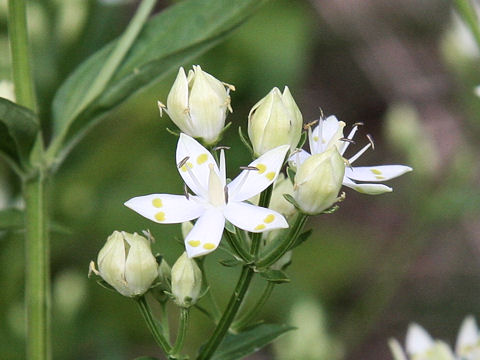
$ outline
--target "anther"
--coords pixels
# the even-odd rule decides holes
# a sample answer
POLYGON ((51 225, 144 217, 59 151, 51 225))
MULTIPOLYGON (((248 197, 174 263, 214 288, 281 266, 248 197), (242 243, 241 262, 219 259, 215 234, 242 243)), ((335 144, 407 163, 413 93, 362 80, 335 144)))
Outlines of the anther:
POLYGON ((318 123, 319 121, 320 120, 315 120, 313 121, 308 123, 304 125, 304 130, 307 130, 318 123))
POLYGON ((213 151, 224 150, 228 150, 232 147, 226 146, 217 146, 212 149, 213 151))
POLYGON ((339 141, 342 141, 350 143, 355 144, 355 141, 351 140, 353 139, 344 138, 340 138, 339 141))
POLYGON ((253 166, 241 166, 240 169, 243 170, 248 170, 259 171, 259 169, 257 167, 253 166))
POLYGON ((324 113, 322 108, 320 106, 319 108, 320 114, 320 118, 323 119, 324 117, 324 113))
POLYGON ((362 122, 357 122, 353 124, 352 127, 360 126, 364 126, 364 123, 362 122))
POLYGON ((225 204, 229 203, 228 202, 228 187, 226 186, 225 185, 224 190, 225 204))
POLYGON ((188 201, 189 199, 189 197, 188 188, 186 184, 184 184, 184 196, 185 196, 188 201))
POLYGON ((178 168, 180 168, 185 165, 190 158, 191 157, 187 156, 185 158, 180 161, 177 165, 178 168))
POLYGON ((370 143, 373 150, 375 149, 375 147, 373 138, 371 134, 367 134, 366 136, 370 143))

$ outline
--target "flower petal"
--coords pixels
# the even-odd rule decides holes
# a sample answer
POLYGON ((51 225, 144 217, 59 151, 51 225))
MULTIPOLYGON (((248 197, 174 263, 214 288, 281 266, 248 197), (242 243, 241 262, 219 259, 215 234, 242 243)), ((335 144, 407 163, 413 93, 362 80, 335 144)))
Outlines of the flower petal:
POLYGON ((467 316, 462 323, 457 339, 456 344, 456 353, 460 355, 464 352, 464 350, 474 346, 478 341, 480 336, 478 327, 475 320, 473 316, 467 316))
POLYGON ((414 323, 409 326, 406 337, 406 351, 408 355, 422 354, 430 349, 434 346, 434 342, 431 336, 427 332, 424 328, 417 324, 414 323))
POLYGON ((345 176, 343 180, 343 185, 353 189, 354 190, 361 193, 372 195, 376 195, 385 193, 394 191, 393 190, 393 189, 385 185, 381 184, 374 184, 356 183, 351 180, 347 177, 345 176))
POLYGON ((288 224, 284 217, 276 211, 242 202, 230 202, 226 207, 224 211, 225 218, 240 229, 246 230, 252 232, 261 232, 281 228, 287 228, 288 224))
POLYGON ((232 201, 242 201, 250 198, 261 192, 274 182, 277 177, 290 146, 288 145, 282 145, 267 152, 248 165, 251 167, 255 167, 259 170, 244 170, 233 180, 228 184, 229 198, 232 201))
POLYGON ((311 154, 306 151, 302 149, 302 150, 295 151, 289 158, 289 162, 291 165, 292 166, 296 168, 300 166, 307 158, 311 156, 311 154))
POLYGON ((400 165, 384 165, 382 166, 360 167, 354 167, 352 168, 346 167, 345 174, 348 178, 359 181, 371 181, 376 182, 389 180, 396 177, 402 175, 407 172, 412 171, 411 167, 400 165))
POLYGON ((177 165, 178 163, 185 162, 178 170, 184 181, 193 192, 198 195, 205 198, 208 196, 208 185, 210 169, 209 168, 210 164, 213 164, 214 169, 218 175, 219 173, 219 169, 213 157, 209 151, 193 138, 183 133, 180 136, 177 147, 176 156, 177 165), (188 156, 188 160, 183 160, 187 158, 188 156))
POLYGON ((211 208, 204 213, 197 221, 194 226, 185 239, 185 245, 187 254, 189 258, 205 255, 215 250, 218 246, 221 240, 225 223, 225 218, 221 211, 215 208, 211 208))
POLYGON ((145 217, 155 222, 167 224, 174 223, 179 223, 195 219, 202 215, 205 211, 204 205, 202 204, 202 200, 194 196, 190 196, 188 200, 184 195, 159 194, 151 194, 149 195, 134 197, 123 204, 145 217))

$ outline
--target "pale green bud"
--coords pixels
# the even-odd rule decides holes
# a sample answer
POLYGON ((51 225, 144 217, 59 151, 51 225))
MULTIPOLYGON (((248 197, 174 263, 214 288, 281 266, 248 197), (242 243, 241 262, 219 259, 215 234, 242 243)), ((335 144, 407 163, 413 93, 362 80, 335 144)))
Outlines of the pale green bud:
POLYGON ((202 274, 200 269, 194 260, 188 257, 186 252, 184 252, 175 263, 172 268, 172 292, 176 304, 182 307, 188 307, 196 303, 200 294, 202 283, 202 274))
MULTIPOLYGON (((229 90, 235 90, 233 86, 223 83, 202 70, 200 66, 193 66, 193 70, 190 70, 187 77, 183 68, 180 68, 176 79, 171 89, 167 99, 167 106, 165 110, 172 120, 179 128, 184 133, 196 138, 201 138, 204 143, 208 145, 215 143, 219 138, 224 128, 227 109, 231 112, 229 90)), ((165 106, 159 102, 160 114, 165 106)))
POLYGON ((10 81, 6 80, 0 80, 0 97, 15 102, 14 84, 10 81))
POLYGON ((337 201, 340 188, 341 188, 345 170, 345 165, 344 160, 338 151, 336 147, 332 146, 327 150, 322 153, 312 155, 300 165, 295 176, 294 193, 294 198, 300 208, 304 213, 312 215, 317 214, 329 208, 337 201))
POLYGON ((276 181, 275 181, 269 208, 278 212, 288 218, 295 214, 297 211, 293 204, 285 199, 284 194, 287 194, 293 196, 293 185, 289 178, 286 178, 283 174, 279 174, 276 181))
POLYGON ((115 231, 112 235, 108 237, 107 241, 103 248, 99 252, 97 261, 98 265, 98 272, 93 268, 90 269, 101 277, 121 294, 128 297, 133 297, 141 295, 148 291, 153 282, 158 276, 156 260, 151 251, 150 241, 136 233, 132 234, 124 232, 115 231))
POLYGON ((281 145, 290 145, 291 151, 295 149, 300 139, 301 135, 303 120, 301 113, 292 96, 288 88, 289 87, 285 87, 283 95, 277 87, 273 89, 251 109, 248 119, 248 134, 256 156, 259 156, 272 149, 281 145))
POLYGON ((159 266, 158 267, 158 276, 159 280, 162 285, 162 287, 168 289, 170 288, 171 278, 171 268, 170 266, 164 258, 162 258, 159 266))

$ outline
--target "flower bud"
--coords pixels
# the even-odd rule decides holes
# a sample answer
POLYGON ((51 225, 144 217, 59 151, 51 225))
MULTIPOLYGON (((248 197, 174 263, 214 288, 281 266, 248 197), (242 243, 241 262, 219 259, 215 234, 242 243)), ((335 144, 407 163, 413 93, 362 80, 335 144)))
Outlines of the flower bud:
MULTIPOLYGON (((180 68, 176 79, 171 89, 167 99, 167 107, 165 110, 172 120, 179 128, 183 132, 195 138, 201 138, 204 143, 208 145, 215 143, 218 139, 224 129, 227 109, 231 112, 229 90, 235 90, 233 86, 225 84, 215 78, 211 75, 203 71, 200 66, 193 66, 193 70, 190 70, 187 77, 183 68, 180 68)), ((159 102, 160 115, 165 106, 159 102)))
POLYGON ((277 87, 273 89, 250 110, 248 121, 248 134, 256 156, 259 156, 272 149, 278 146, 288 144, 291 150, 295 149, 300 139, 301 135, 303 120, 301 113, 296 104, 288 88, 289 87, 285 87, 283 95, 277 87))
POLYGON ((283 174, 279 174, 277 180, 275 181, 269 208, 278 212, 288 218, 295 214, 297 211, 293 204, 285 199, 284 194, 287 194, 293 196, 293 185, 290 179, 285 177, 283 174))
POLYGON ((108 237, 107 241, 103 248, 99 252, 97 261, 98 265, 98 271, 92 268, 95 273, 101 277, 121 294, 128 297, 132 297, 142 295, 149 289, 153 282, 157 277, 157 262, 151 251, 150 242, 145 238, 136 233, 132 234, 124 232, 114 231, 112 235, 108 237))
POLYGON ((200 294, 202 282, 202 274, 200 269, 194 260, 188 257, 186 252, 184 252, 173 265, 171 274, 172 276, 172 292, 176 304, 182 307, 188 307, 196 303, 200 294))
POLYGON ((312 215, 317 214, 330 207, 336 202, 339 191, 342 185, 345 169, 344 160, 338 151, 336 147, 332 146, 331 148, 322 153, 313 155, 303 162, 298 169, 295 177, 294 192, 294 198, 300 208, 304 213, 312 215))

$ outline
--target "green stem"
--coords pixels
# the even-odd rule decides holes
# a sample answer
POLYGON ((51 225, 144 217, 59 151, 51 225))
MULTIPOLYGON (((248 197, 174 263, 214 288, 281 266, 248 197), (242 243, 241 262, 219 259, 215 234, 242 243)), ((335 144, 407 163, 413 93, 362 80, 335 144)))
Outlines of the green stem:
POLYGON ((166 354, 170 353, 172 348, 168 341, 165 338, 155 322, 150 308, 144 296, 140 296, 136 301, 139 309, 150 331, 158 345, 159 345, 166 354))
POLYGON ((290 230, 285 240, 286 241, 281 242, 280 245, 275 248, 269 253, 260 259, 255 265, 259 268, 265 268, 273 264, 281 258, 286 252, 292 248, 301 232, 308 218, 308 215, 302 213, 298 213, 293 225, 290 228, 290 230))
POLYGON ((16 100, 18 104, 26 107, 35 110, 35 98, 34 85, 32 77, 28 44, 28 35, 25 0, 8 0, 8 24, 9 38, 11 53, 12 66, 16 100))
POLYGON ((476 13, 475 8, 469 0, 455 0, 455 4, 458 12, 465 22, 469 27, 476 41, 477 45, 480 50, 480 28, 478 18, 476 13))
MULTIPOLYGON (((244 249, 241 245, 240 241, 234 237, 232 233, 225 229, 224 234, 229 245, 235 253, 238 256, 246 263, 248 264, 252 262, 252 258, 249 252, 244 249)), ((241 231, 238 228, 237 231, 241 231)))
POLYGON ((169 328, 169 321, 167 309, 167 301, 164 301, 160 303, 161 308, 162 322, 162 329, 161 329, 163 334, 166 339, 169 339, 169 333, 170 335, 169 328))
POLYGON ((243 316, 232 326, 236 331, 240 331, 250 324, 254 319, 255 317, 260 311, 270 297, 275 285, 273 282, 268 281, 264 291, 254 307, 247 313, 243 316))
POLYGON ((188 325, 189 315, 189 308, 181 308, 178 334, 173 347, 171 351, 171 356, 172 354, 174 358, 177 358, 183 346, 186 335, 188 325))
POLYGON ((205 257, 202 257, 200 261, 197 262, 202 274, 202 282, 208 289, 206 295, 210 302, 212 306, 213 316, 215 323, 220 317, 221 313, 217 303, 209 287, 209 284, 204 265, 205 257))
MULTIPOLYGON (((273 190, 273 184, 266 188, 261 194, 258 206, 262 207, 268 207, 270 202, 273 190)), ((251 253, 255 258, 257 256, 261 245, 262 233, 253 233, 251 237, 252 238, 251 253)))
POLYGON ((205 360, 210 359, 224 338, 229 328, 237 313, 246 293, 254 274, 253 269, 248 266, 244 266, 243 268, 235 289, 223 314, 218 324, 209 340, 205 345, 196 360, 205 360))
POLYGON ((46 360, 51 358, 50 333, 50 282, 49 259, 48 219, 46 185, 44 173, 40 171, 37 176, 24 182, 23 189, 25 204, 26 248, 26 265, 25 269, 26 285, 27 340, 26 346, 27 360, 46 360))

